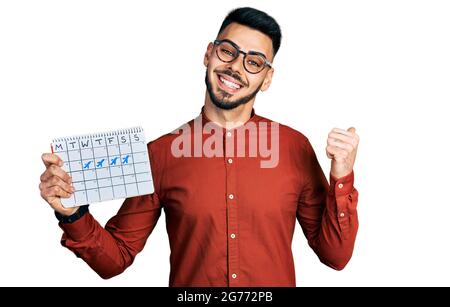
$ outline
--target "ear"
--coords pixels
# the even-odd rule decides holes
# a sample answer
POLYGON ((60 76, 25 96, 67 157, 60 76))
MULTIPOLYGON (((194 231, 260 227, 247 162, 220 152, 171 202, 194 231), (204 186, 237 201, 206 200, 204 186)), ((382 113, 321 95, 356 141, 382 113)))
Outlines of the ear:
POLYGON ((264 80, 260 90, 262 91, 266 91, 269 88, 272 81, 273 74, 274 72, 274 68, 270 68, 270 69, 267 73, 264 80))
POLYGON ((207 49, 204 56, 204 63, 205 67, 207 67, 209 63, 210 58, 212 54, 212 52, 214 45, 210 42, 207 47, 207 49))

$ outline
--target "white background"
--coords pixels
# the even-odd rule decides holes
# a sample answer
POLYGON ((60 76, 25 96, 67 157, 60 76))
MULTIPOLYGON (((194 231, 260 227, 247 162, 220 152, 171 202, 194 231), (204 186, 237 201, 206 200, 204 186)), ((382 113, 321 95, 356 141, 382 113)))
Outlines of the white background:
MULTIPOLYGON (((224 17, 234 7, 249 5, 264 10, 275 17, 283 29, 283 42, 274 63, 276 71, 271 89, 257 97, 255 109, 258 114, 288 125, 304 133, 311 140, 325 173, 329 173, 329 162, 324 151, 327 134, 330 128, 355 126, 361 138, 355 171, 357 188, 360 192, 359 207, 360 228, 353 257, 344 271, 337 272, 322 265, 309 248, 297 224, 292 247, 295 259, 297 286, 415 286, 450 285, 450 205, 448 195, 449 114, 450 92, 450 5, 446 1, 226 1, 221 4, 217 1, 2 1, 0 5, 0 86, 1 130, 0 285, 167 286, 169 273, 169 245, 162 215, 144 250, 123 274, 107 281, 101 279, 86 264, 60 245, 61 231, 51 210, 38 193, 39 176, 45 170, 40 159, 41 153, 49 151, 50 140, 55 137, 143 125, 149 142, 197 116, 203 103, 205 89, 203 55, 208 42, 213 40, 224 17)), ((91 212, 103 224, 118 211, 122 200, 91 205, 91 212)))

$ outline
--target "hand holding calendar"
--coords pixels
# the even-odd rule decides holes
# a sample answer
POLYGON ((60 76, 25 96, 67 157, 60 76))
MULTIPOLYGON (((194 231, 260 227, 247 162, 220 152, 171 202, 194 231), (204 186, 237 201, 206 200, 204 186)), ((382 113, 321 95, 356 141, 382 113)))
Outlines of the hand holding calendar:
POLYGON ((63 215, 67 216, 71 215, 77 211, 79 207, 66 208, 62 206, 61 197, 69 198, 74 191, 74 189, 71 185, 72 181, 69 175, 61 168, 64 163, 56 154, 48 153, 43 153, 42 158, 46 169, 40 178, 41 182, 39 186, 41 193, 41 197, 45 199, 54 210, 63 215))
MULTIPOLYGON (((139 127, 101 133, 54 139, 52 143, 52 154, 44 154, 42 158, 47 170, 42 174, 40 187, 42 196, 55 210, 69 207, 73 207, 85 204, 141 195, 151 194, 154 190, 148 153, 143 130, 139 127)), ((68 211, 61 213, 67 215, 68 211)))

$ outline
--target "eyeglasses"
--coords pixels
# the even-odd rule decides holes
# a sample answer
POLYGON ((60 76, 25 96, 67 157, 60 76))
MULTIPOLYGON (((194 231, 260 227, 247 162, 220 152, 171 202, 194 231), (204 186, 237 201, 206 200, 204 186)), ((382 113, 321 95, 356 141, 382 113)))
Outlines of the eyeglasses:
POLYGON ((240 56, 241 52, 244 56, 243 61, 244 67, 246 71, 252 74, 256 74, 260 72, 267 66, 272 68, 272 63, 267 60, 264 54, 256 51, 251 51, 245 52, 240 49, 240 47, 233 42, 229 40, 225 39, 226 40, 215 40, 213 45, 217 46, 216 53, 219 59, 224 62, 228 63, 232 62, 240 56))

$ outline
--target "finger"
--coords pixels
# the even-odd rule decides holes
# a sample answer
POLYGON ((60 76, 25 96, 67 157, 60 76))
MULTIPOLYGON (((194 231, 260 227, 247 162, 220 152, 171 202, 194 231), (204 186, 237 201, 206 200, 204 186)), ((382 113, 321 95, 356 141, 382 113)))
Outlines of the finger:
POLYGON ((355 133, 353 132, 338 128, 333 128, 332 131, 333 132, 345 135, 351 137, 355 135, 355 133))
POLYGON ((49 180, 42 182, 41 183, 39 186, 41 190, 43 190, 54 186, 58 186, 62 188, 65 191, 69 193, 71 193, 75 192, 75 189, 69 184, 64 181, 58 177, 56 176, 52 176, 54 177, 49 178, 49 180))
POLYGON ((326 149, 327 151, 327 156, 336 160, 344 159, 347 158, 348 154, 349 153, 345 150, 334 146, 329 145, 326 149))
POLYGON ((60 197, 49 197, 48 199, 44 199, 50 204, 51 207, 55 209, 62 206, 61 199, 60 197))
POLYGON ((336 139, 349 144, 356 145, 356 141, 354 137, 352 137, 345 135, 334 132, 330 132, 328 136, 330 140, 330 138, 336 139))
POLYGON ((71 194, 65 191, 61 188, 58 186, 54 186, 49 188, 44 189, 41 193, 41 196, 48 201, 51 197, 57 197, 70 198, 71 196, 71 194))
POLYGON ((328 145, 329 145, 345 150, 349 152, 353 151, 354 147, 351 144, 343 142, 338 140, 332 139, 328 139, 328 145))
POLYGON ((61 158, 57 155, 52 153, 43 153, 41 157, 44 164, 47 168, 52 164, 57 165, 62 167, 64 163, 63 162, 61 158))
POLYGON ((67 183, 70 184, 72 183, 72 180, 68 173, 66 172, 60 167, 53 164, 47 168, 47 169, 41 176, 41 181, 45 181, 49 180, 52 176, 56 176, 58 177, 67 183))
POLYGON ((330 159, 334 158, 333 157, 333 154, 330 153, 328 149, 328 148, 327 146, 326 153, 327 157, 330 159))
POLYGON ((40 178, 42 182, 49 180, 51 177, 56 176, 60 178, 67 183, 70 184, 72 183, 72 180, 68 173, 58 166, 51 164, 47 169, 41 176, 41 178, 40 178))
POLYGON ((351 127, 347 129, 348 132, 355 133, 356 132, 356 128, 352 127, 351 127))

